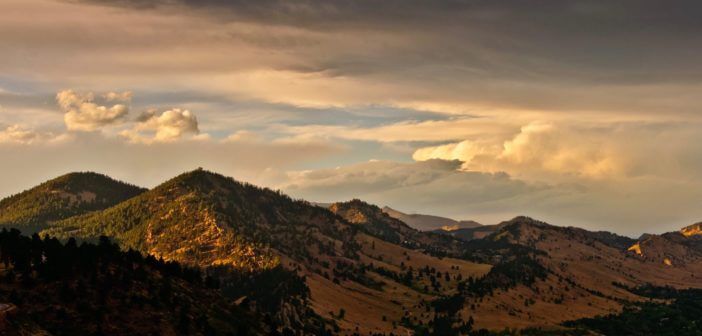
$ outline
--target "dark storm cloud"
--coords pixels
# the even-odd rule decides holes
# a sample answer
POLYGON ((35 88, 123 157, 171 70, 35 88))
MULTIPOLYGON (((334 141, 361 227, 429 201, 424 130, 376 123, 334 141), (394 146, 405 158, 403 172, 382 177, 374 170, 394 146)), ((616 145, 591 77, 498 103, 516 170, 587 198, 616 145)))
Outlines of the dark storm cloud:
MULTIPOLYGON (((292 71, 324 73, 330 76, 375 74, 380 71, 397 73, 401 76, 421 78, 425 74, 414 67, 434 65, 444 69, 432 69, 432 74, 446 74, 450 79, 453 72, 464 72, 464 77, 545 80, 564 81, 558 78, 603 83, 682 82, 698 81, 702 76, 702 67, 698 61, 701 56, 702 1, 680 1, 673 3, 652 0, 628 1, 425 1, 418 0, 301 1, 268 0, 254 1, 230 0, 80 0, 78 2, 146 10, 190 12, 194 15, 204 15, 223 22, 245 22, 263 25, 288 26, 316 32, 360 35, 367 34, 370 42, 373 34, 389 34, 406 43, 399 46, 390 44, 382 53, 373 55, 350 49, 345 57, 319 60, 316 64, 290 67, 292 71)), ((316 43, 313 39, 281 39, 257 36, 250 38, 271 48, 293 48, 316 43)), ((341 40, 350 35, 338 35, 341 40)))
POLYGON ((656 0, 596 1, 476 1, 370 0, 331 0, 327 1, 305 0, 290 1, 284 0, 261 0, 257 1, 235 0, 76 0, 80 2, 118 6, 139 9, 152 9, 182 6, 196 10, 208 10, 235 19, 261 21, 299 26, 318 26, 323 25, 338 26, 341 22, 362 25, 371 24, 408 26, 420 23, 431 23, 445 25, 460 23, 459 19, 469 18, 478 23, 498 22, 509 25, 527 23, 580 32, 604 33, 614 30, 640 30, 644 23, 656 24, 650 30, 668 29, 675 32, 698 31, 702 25, 699 19, 702 4, 698 1, 677 1, 673 4, 656 0))

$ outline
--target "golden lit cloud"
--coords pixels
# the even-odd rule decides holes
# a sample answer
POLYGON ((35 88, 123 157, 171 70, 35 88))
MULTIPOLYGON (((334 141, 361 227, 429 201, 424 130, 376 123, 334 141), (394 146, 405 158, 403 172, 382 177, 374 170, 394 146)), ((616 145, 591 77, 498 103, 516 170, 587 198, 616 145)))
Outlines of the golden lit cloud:
POLYGON ((518 129, 518 125, 513 121, 490 118, 458 118, 456 119, 417 121, 407 121, 374 127, 333 126, 321 125, 289 126, 278 127, 280 131, 300 137, 313 136, 334 137, 344 139, 386 142, 409 141, 444 141, 462 139, 467 137, 482 136, 489 138, 500 137, 510 134, 514 129, 518 129))
POLYGON ((81 131, 95 131, 102 127, 120 122, 127 114, 129 110, 127 106, 121 103, 128 103, 131 98, 131 93, 116 93, 110 92, 105 95, 105 99, 109 101, 116 101, 123 102, 109 106, 102 106, 95 103, 95 96, 92 92, 84 93, 78 93, 72 90, 66 90, 59 92, 56 96, 57 102, 64 114, 64 121, 68 130, 81 131))
POLYGON ((120 134, 132 142, 150 143, 157 142, 172 142, 180 139, 187 135, 193 136, 197 139, 204 139, 208 136, 200 133, 196 116, 188 110, 174 108, 160 113, 154 110, 148 111, 141 115, 136 124, 130 129, 122 131, 120 134))
POLYGON ((472 141, 468 140, 465 140, 460 142, 435 146, 425 147, 418 149, 413 153, 412 158, 417 161, 424 161, 432 159, 457 160, 468 162, 472 161, 475 156, 486 152, 486 150, 472 141))
POLYGON ((36 144, 59 143, 70 139, 72 137, 67 134, 58 134, 50 132, 42 132, 19 125, 12 125, 2 128, 0 124, 0 144, 29 145, 36 144))
POLYGON ((470 140, 466 140, 456 143, 421 148, 414 152, 413 159, 420 161, 431 159, 458 160, 465 162, 464 169, 470 170, 494 172, 504 171, 516 176, 547 179, 554 174, 559 175, 588 177, 592 178, 615 177, 626 173, 627 158, 612 141, 608 141, 596 130, 542 122, 533 122, 524 126, 511 138, 500 143, 477 143, 470 140))

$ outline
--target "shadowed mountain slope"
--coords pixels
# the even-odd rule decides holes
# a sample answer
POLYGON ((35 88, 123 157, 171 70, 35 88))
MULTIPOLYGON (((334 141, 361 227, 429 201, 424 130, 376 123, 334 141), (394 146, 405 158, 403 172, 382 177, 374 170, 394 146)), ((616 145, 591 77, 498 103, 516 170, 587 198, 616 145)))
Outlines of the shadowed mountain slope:
POLYGON ((142 193, 145 189, 112 179, 104 175, 90 172, 70 173, 48 181, 28 190, 6 198, 0 201, 0 227, 14 227, 25 233, 32 233, 47 227, 49 222, 59 220, 93 211, 105 209, 142 193))

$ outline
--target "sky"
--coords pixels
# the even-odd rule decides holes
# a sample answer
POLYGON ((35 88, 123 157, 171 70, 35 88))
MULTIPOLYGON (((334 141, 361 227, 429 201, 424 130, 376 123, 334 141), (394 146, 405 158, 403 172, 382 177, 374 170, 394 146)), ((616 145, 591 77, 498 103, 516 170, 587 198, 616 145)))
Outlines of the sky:
POLYGON ((0 197, 11 195, 51 178, 72 171, 95 171, 150 188, 180 173, 201 167, 311 201, 326 202, 357 198, 410 213, 426 213, 493 224, 523 214, 558 225, 610 231, 631 236, 670 231, 702 220, 702 3, 695 1, 664 2, 653 0, 608 1, 328 0, 323 2, 308 0, 1 0, 0 11, 0 197))

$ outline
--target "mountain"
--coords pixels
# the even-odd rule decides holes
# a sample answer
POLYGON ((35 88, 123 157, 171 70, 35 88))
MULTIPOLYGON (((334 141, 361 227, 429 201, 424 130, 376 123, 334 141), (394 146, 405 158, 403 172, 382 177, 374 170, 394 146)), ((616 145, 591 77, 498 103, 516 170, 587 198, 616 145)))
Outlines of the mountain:
POLYGON ((47 227, 48 223, 93 211, 105 209, 141 193, 145 191, 144 189, 112 179, 104 175, 90 172, 70 173, 45 182, 33 188, 6 198, 0 201, 0 227, 14 227, 25 233, 32 233, 47 227))
POLYGON ((390 216, 397 219, 418 230, 423 231, 441 230, 450 231, 467 228, 473 228, 481 226, 481 224, 477 222, 468 220, 457 221, 452 219, 438 216, 418 214, 406 214, 386 206, 381 209, 390 216))
POLYGON ((677 232, 670 232, 659 235, 648 234, 643 236, 628 248, 629 252, 644 261, 652 263, 663 264, 667 266, 684 266, 690 263, 696 263, 699 258, 702 258, 702 237, 700 229, 702 224, 698 223, 683 228, 677 232))
POLYGON ((643 304, 662 302, 645 287, 684 289, 701 287, 702 256, 698 252, 702 235, 684 234, 694 232, 694 227, 663 235, 646 235, 637 240, 606 232, 593 232, 578 228, 556 226, 526 217, 518 217, 498 224, 438 233, 418 230, 376 206, 357 200, 320 206, 291 198, 279 192, 239 182, 231 178, 199 169, 176 177, 154 188, 106 209, 81 214, 52 222, 42 233, 65 240, 71 237, 97 242, 102 234, 109 237, 124 249, 133 249, 166 261, 176 261, 190 267, 197 267, 219 279, 219 291, 225 298, 246 304, 252 314, 265 317, 266 324, 280 331, 285 327, 310 334, 330 331, 337 334, 378 334, 459 335, 482 329, 501 330, 505 327, 547 331, 558 335, 577 327, 597 332, 602 320, 585 321, 599 315, 626 318, 628 309, 647 309, 643 304), (643 256, 630 249, 637 243, 643 256))
POLYGON ((267 335, 268 328, 258 316, 224 298, 216 288, 216 280, 210 277, 204 281, 199 270, 142 256, 134 251, 124 252, 104 238, 98 245, 86 244, 78 246, 73 239, 63 245, 54 239, 41 240, 36 236, 29 238, 21 235, 18 230, 4 231, 0 231, 0 247, 3 263, 3 280, 0 284, 0 301, 5 313, 0 329, 1 335, 220 335, 267 335))
MULTIPOLYGON (((445 249, 437 244, 434 251, 441 259, 419 250, 426 236, 462 243, 445 236, 420 233, 401 222, 385 216, 391 223, 372 225, 351 222, 328 210, 303 201, 297 201, 276 191, 260 188, 203 170, 196 170, 181 175, 162 184, 153 189, 110 208, 58 221, 41 233, 64 239, 72 237, 95 241, 101 234, 111 237, 124 248, 131 248, 161 258, 201 267, 229 267, 254 273, 281 268, 304 278, 312 299, 308 303, 305 296, 270 308, 276 322, 286 325, 304 324, 315 317, 303 309, 308 305, 320 316, 331 318, 343 330, 370 332, 391 332, 406 310, 432 299, 457 286, 455 276, 475 277, 488 271, 491 266, 445 257, 445 249), (405 273, 416 274, 419 268, 431 268, 435 272, 455 274, 449 278, 430 281, 428 277, 403 284, 405 273), (399 291, 410 291, 416 293, 399 301, 399 291), (344 319, 338 318, 340 309, 344 309, 344 319), (407 246, 401 245, 405 240, 412 243, 407 246)), ((432 241, 427 241, 425 248, 430 249, 432 241)), ((376 206, 375 213, 382 214, 376 206)))
MULTIPOLYGON (((634 244, 635 240, 606 232, 592 232, 577 228, 555 226, 525 217, 519 217, 501 224, 498 230, 482 239, 470 241, 468 253, 478 260, 488 260, 498 256, 503 260, 496 262, 491 272, 495 272, 502 265, 517 270, 516 274, 525 273, 539 275, 507 288, 487 285, 489 296, 479 296, 473 300, 474 294, 469 294, 465 305, 478 308, 473 314, 477 326, 493 329, 503 325, 517 326, 522 328, 561 324, 569 320, 575 320, 587 317, 617 313, 628 305, 648 299, 628 289, 645 285, 670 286, 677 288, 702 288, 702 281, 695 275, 702 271, 702 258, 690 258, 686 264, 666 265, 662 262, 650 262, 628 252, 627 247, 634 244), (516 264, 509 260, 519 260, 516 264), (530 256, 526 259, 519 256, 530 256)), ((465 316, 470 313, 463 310, 461 314, 465 316)))
POLYGON ((131 248, 168 260, 176 260, 197 266, 230 265, 238 268, 265 269, 273 267, 280 262, 268 250, 265 242, 273 237, 264 237, 256 227, 277 224, 279 219, 267 208, 266 198, 277 198, 272 191, 259 189, 213 174, 198 170, 174 178, 150 190, 106 210, 73 217, 57 222, 44 232, 60 238, 76 237, 86 239, 94 239, 102 234, 112 238, 125 248, 131 248), (259 204, 249 203, 258 200, 259 204), (253 198, 246 194, 255 194, 253 198))
POLYGON ((369 204, 357 199, 347 202, 340 202, 329 205, 330 211, 340 216, 350 223, 360 225, 364 231, 373 236, 388 242, 414 249, 420 250, 433 255, 446 255, 457 256, 461 254, 465 244, 460 240, 449 238, 443 235, 429 232, 425 232, 414 229, 404 222, 391 216, 382 209, 374 205, 369 204))
POLYGON ((475 239, 479 239, 483 238, 501 228, 501 224, 496 224, 494 225, 483 225, 475 227, 469 228, 461 228, 450 230, 443 229, 432 230, 431 232, 447 235, 463 240, 467 241, 475 239))

